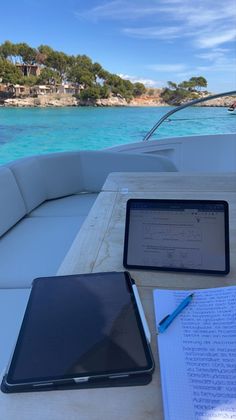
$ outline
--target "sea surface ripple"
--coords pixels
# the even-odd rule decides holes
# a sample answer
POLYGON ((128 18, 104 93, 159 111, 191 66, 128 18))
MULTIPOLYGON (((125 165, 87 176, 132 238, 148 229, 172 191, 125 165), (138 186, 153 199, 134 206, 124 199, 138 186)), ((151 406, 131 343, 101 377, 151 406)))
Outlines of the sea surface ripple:
MULTIPOLYGON (((130 107, 112 108, 77 107, 73 108, 0 108, 0 165, 21 157, 52 152, 83 150, 96 150, 111 147, 117 145, 141 141, 145 135, 152 127, 172 107, 130 107)), ((183 110, 172 116, 170 120, 164 122, 152 139, 191 135, 226 133, 236 132, 236 116, 229 115, 226 108, 191 107, 183 110)))

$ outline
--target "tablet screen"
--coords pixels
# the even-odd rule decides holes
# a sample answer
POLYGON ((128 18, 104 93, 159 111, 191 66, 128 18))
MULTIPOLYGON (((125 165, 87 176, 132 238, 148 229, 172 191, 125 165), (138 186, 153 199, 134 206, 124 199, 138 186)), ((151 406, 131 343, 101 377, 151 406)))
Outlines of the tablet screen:
POLYGON ((139 268, 162 269, 187 271, 210 272, 226 274, 229 270, 229 247, 228 224, 228 206, 226 202, 222 201, 188 200, 162 200, 130 199, 127 204, 124 255, 124 266, 130 268, 139 268))
POLYGON ((132 284, 128 273, 97 273, 99 274, 45 278, 37 279, 34 283, 16 347, 7 377, 7 384, 36 383, 41 381, 125 373, 143 372, 153 368, 152 359, 150 354, 133 293, 132 284))

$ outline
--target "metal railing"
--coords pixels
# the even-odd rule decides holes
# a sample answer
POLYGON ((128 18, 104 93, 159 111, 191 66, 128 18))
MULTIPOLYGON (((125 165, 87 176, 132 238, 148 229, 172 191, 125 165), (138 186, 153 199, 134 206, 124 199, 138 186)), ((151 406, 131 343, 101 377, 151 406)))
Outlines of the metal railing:
POLYGON ((171 115, 183 109, 196 104, 214 99, 225 96, 231 96, 236 94, 236 91, 231 91, 229 92, 221 93, 212 95, 198 99, 189 102, 182 105, 178 106, 165 114, 153 127, 146 135, 143 139, 143 141, 148 141, 149 139, 157 129, 162 123, 164 121, 171 115))

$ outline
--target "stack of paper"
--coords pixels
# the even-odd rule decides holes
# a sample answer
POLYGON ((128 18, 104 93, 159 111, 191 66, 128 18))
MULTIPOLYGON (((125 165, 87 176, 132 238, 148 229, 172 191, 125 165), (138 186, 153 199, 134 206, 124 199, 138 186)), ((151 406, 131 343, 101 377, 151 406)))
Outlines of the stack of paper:
POLYGON ((173 312, 179 304, 185 297, 194 292, 194 296, 190 304, 178 315, 164 332, 158 335, 158 341, 165 420, 211 420, 236 419, 236 287, 229 287, 190 291, 154 290, 154 301, 157 331, 159 322, 167 315, 173 312))

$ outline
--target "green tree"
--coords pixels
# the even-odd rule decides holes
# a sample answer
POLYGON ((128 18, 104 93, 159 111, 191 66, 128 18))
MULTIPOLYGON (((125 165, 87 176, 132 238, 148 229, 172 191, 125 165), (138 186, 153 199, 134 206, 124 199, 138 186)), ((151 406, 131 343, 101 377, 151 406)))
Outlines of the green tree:
POLYGON ((9 41, 5 41, 4 43, 0 45, 0 57, 7 59, 13 63, 16 55, 16 49, 14 44, 9 41))
POLYGON ((100 83, 105 81, 108 76, 108 72, 105 71, 99 63, 95 62, 92 66, 92 68, 91 70, 94 76, 94 82, 96 83, 100 83))
POLYGON ((40 45, 38 48, 37 56, 36 57, 37 63, 41 64, 46 65, 46 62, 49 55, 53 53, 53 49, 47 45, 40 45))
POLYGON ((53 53, 54 50, 49 46, 47 45, 40 45, 38 48, 38 52, 46 56, 47 57, 52 53, 53 53))
POLYGON ((85 88, 90 87, 92 87, 94 83, 94 75, 89 71, 85 68, 81 67, 79 64, 75 64, 72 68, 70 68, 67 74, 68 80, 69 80, 80 85, 84 85, 85 88))
POLYGON ((175 82, 169 81, 167 83, 169 89, 174 89, 174 91, 177 87, 177 84, 175 82))
POLYGON ((51 68, 55 71, 57 71, 60 76, 61 80, 65 77, 68 70, 69 60, 67 55, 62 52, 55 51, 51 51, 53 52, 49 53, 45 61, 46 66, 51 68))
POLYGON ((99 63, 96 62, 92 64, 92 72, 97 76, 95 77, 100 77, 100 74, 102 71, 103 70, 102 67, 99 63))
POLYGON ((133 89, 133 95, 135 96, 139 96, 143 95, 146 91, 146 90, 145 86, 141 83, 140 82, 136 82, 135 84, 134 82, 133 89))
POLYGON ((178 84, 171 82, 167 82, 168 86, 169 87, 165 88, 161 94, 162 99, 166 102, 174 105, 178 105, 180 104, 185 100, 190 100, 194 99, 198 97, 199 93, 196 92, 196 87, 205 87, 207 86, 207 82, 205 78, 201 76, 202 77, 193 77, 188 80, 189 81, 184 81, 178 84))
POLYGON ((37 80, 37 84, 53 84, 58 83, 60 82, 60 78, 59 74, 55 71, 49 68, 45 67, 46 68, 43 68, 37 80))
POLYGON ((109 78, 110 74, 109 72, 102 68, 99 72, 98 77, 104 81, 105 84, 108 78, 109 78))
POLYGON ((37 84, 38 79, 37 76, 31 75, 31 74, 27 76, 21 76, 21 78, 19 82, 22 85, 31 86, 35 86, 33 85, 37 84))
POLYGON ((109 86, 104 85, 102 86, 100 86, 100 98, 104 98, 105 99, 109 97, 110 91, 108 87, 109 86))
POLYGON ((82 100, 88 100, 93 102, 97 100, 100 96, 100 91, 98 86, 94 86, 90 87, 86 88, 88 89, 81 90, 79 97, 82 100))
POLYGON ((71 81, 80 85, 84 85, 85 89, 88 87, 91 87, 96 84, 96 75, 95 71, 97 71, 101 69, 97 67, 99 66, 94 67, 91 59, 85 55, 77 55, 71 59, 71 63, 72 63, 68 68, 67 75, 67 79, 71 81))
POLYGON ((185 90, 190 90, 194 88, 194 84, 190 81, 184 81, 178 84, 178 88, 187 89, 185 90))
POLYGON ((125 80, 120 77, 117 75, 113 74, 109 74, 105 82, 105 85, 109 87, 111 92, 115 95, 120 95, 126 99, 131 99, 133 96, 133 85, 129 80, 125 80))
POLYGON ((28 44, 24 43, 17 43, 19 44, 15 44, 15 53, 17 57, 20 57, 21 62, 24 64, 35 64, 36 61, 37 51, 36 49, 30 47, 28 44))
POLYGON ((1 77, 3 83, 7 83, 14 84, 20 83, 20 81, 22 77, 22 75, 20 71, 15 65, 8 61, 4 59, 0 58, 0 79, 1 77))
POLYGON ((9 41, 5 41, 0 47, 0 56, 12 62, 12 63, 19 62, 26 64, 33 64, 36 62, 37 50, 31 47, 27 44, 26 43, 22 43, 14 44, 9 41))
POLYGON ((81 69, 82 72, 82 70, 90 73, 93 74, 93 65, 92 61, 88 56, 84 55, 78 55, 74 57, 73 62, 73 66, 74 66, 81 69))
POLYGON ((177 87, 175 91, 167 88, 161 93, 161 96, 164 101, 173 105, 178 105, 182 103, 182 101, 188 98, 189 98, 190 94, 187 90, 180 88, 177 87))
POLYGON ((40 45, 37 49, 30 46, 25 42, 14 44, 9 41, 6 41, 0 45, 1 72, 3 80, 13 83, 20 83, 29 85, 43 83, 48 84, 66 81, 74 82, 83 88, 82 96, 91 100, 99 97, 106 98, 110 95, 120 95, 128 100, 135 96, 143 94, 146 90, 144 85, 140 83, 133 84, 130 80, 125 80, 115 74, 112 74, 107 71, 97 62, 93 63, 90 57, 83 55, 68 55, 60 51, 56 51, 47 45, 40 45), (44 66, 39 77, 29 75, 23 76, 15 66, 11 67, 11 62, 15 63, 19 62, 23 64, 36 64, 44 66))
POLYGON ((202 87, 207 87, 207 80, 202 76, 198 76, 200 77, 192 77, 190 80, 191 83, 192 81, 193 86, 198 89, 201 90, 202 87))
POLYGON ((156 91, 152 88, 148 89, 148 95, 150 96, 154 96, 155 92, 156 91))

